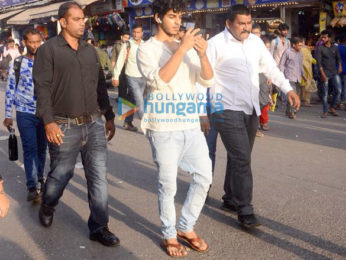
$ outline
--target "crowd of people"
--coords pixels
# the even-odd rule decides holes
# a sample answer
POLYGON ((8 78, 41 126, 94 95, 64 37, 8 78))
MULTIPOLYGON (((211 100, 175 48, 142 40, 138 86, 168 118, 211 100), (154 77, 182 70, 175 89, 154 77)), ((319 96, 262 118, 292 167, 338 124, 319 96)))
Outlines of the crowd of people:
MULTIPOLYGON (((123 99, 136 104, 141 127, 151 146, 153 160, 158 170, 158 194, 159 214, 163 238, 161 246, 170 257, 185 257, 188 252, 181 242, 185 242, 193 249, 202 253, 209 250, 209 244, 197 235, 194 228, 211 187, 215 163, 216 142, 219 134, 227 152, 227 164, 224 184, 223 209, 237 212, 240 225, 246 228, 253 228, 260 225, 252 206, 253 180, 251 165, 251 154, 256 136, 263 136, 262 131, 268 131, 269 110, 274 110, 277 95, 286 107, 286 114, 291 120, 295 118, 302 100, 307 107, 311 106, 311 94, 319 87, 323 108, 322 119, 330 115, 337 116, 336 110, 345 104, 345 38, 338 46, 331 42, 331 34, 328 30, 321 33, 321 42, 313 57, 310 49, 300 37, 287 38, 289 28, 285 23, 279 26, 279 35, 273 39, 263 36, 260 26, 253 24, 250 10, 245 5, 235 5, 229 8, 224 30, 207 41, 200 33, 198 28, 185 28, 181 26, 184 1, 156 0, 153 3, 154 19, 158 26, 157 34, 146 41, 142 41, 143 29, 138 23, 133 26, 131 34, 125 30, 111 52, 104 51, 93 38, 82 40, 85 30, 84 14, 81 6, 74 2, 67 2, 60 6, 58 17, 63 32, 43 44, 40 32, 35 29, 28 29, 22 34, 27 53, 22 56, 11 41, 2 50, 2 60, 8 60, 8 67, 4 67, 2 76, 7 82, 4 125, 9 129, 13 126, 13 107, 15 107, 17 124, 22 142, 28 201, 36 201, 41 198, 39 213, 40 223, 45 227, 51 226, 56 208, 66 186, 73 175, 77 157, 80 152, 86 176, 90 211, 88 223, 90 238, 107 246, 118 246, 120 241, 108 228, 108 200, 106 166, 107 141, 111 140, 115 134, 114 113, 109 101, 107 90, 107 79, 119 90, 118 103, 123 99), (177 226, 174 199, 177 188, 177 172, 178 166, 191 174, 191 182, 177 226), (50 153, 50 169, 46 179, 44 173, 47 145, 50 153), (314 74, 313 65, 318 69, 318 77, 314 74), (188 109, 200 105, 206 109, 188 109), (332 99, 328 109, 328 98, 331 93, 332 99)), ((0 178, 0 216, 5 216, 8 210, 9 202, 3 190, 0 178)), ((139 131, 133 123, 134 113, 125 117, 124 128, 130 131, 139 131)))

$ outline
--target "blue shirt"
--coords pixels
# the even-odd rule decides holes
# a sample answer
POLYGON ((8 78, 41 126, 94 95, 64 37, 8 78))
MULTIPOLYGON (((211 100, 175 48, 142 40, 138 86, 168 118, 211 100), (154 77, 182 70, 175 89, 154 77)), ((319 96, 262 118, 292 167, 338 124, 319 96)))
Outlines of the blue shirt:
POLYGON ((13 62, 11 62, 8 72, 9 73, 8 77, 6 93, 5 104, 5 118, 12 118, 12 106, 15 105, 16 111, 34 114, 36 113, 36 99, 34 95, 34 86, 32 72, 34 60, 24 56, 22 60, 19 81, 16 89, 16 85, 15 72, 13 68, 13 62))
POLYGON ((346 75, 346 44, 339 44, 338 47, 341 59, 342 67, 342 75, 346 75))

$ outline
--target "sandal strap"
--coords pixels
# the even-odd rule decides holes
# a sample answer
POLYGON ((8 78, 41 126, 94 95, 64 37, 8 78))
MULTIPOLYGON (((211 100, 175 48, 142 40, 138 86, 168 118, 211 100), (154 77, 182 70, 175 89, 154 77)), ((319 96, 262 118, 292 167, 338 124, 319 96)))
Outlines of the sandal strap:
POLYGON ((173 247, 179 250, 183 249, 183 246, 181 244, 177 243, 178 244, 169 243, 165 243, 165 247, 168 248, 169 247, 173 247))
POLYGON ((200 244, 202 243, 202 239, 201 238, 197 236, 196 238, 189 238, 184 235, 179 235, 180 237, 187 240, 191 243, 196 243, 196 242, 200 244))

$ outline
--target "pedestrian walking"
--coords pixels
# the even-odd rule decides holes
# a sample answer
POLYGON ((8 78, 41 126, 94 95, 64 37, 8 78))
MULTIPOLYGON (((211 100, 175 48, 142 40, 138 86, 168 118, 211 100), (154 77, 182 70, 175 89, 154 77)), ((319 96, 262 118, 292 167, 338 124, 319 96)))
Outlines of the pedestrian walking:
POLYGON ((303 62, 303 67, 305 79, 303 77, 301 84, 300 91, 300 95, 301 101, 304 101, 304 106, 307 107, 311 107, 311 93, 312 93, 317 91, 317 86, 313 76, 313 73, 312 66, 317 64, 315 63, 317 63, 315 59, 314 59, 308 46, 306 46, 304 41, 304 45, 301 50, 303 62))
POLYGON ((27 29, 23 35, 23 41, 27 49, 27 55, 18 57, 10 64, 6 91, 5 106, 5 118, 3 124, 10 130, 13 126, 13 106, 15 106, 17 123, 22 143, 24 166, 26 177, 26 185, 28 190, 27 201, 33 201, 39 199, 39 194, 42 189, 45 180, 44 175, 44 170, 46 157, 47 143, 44 128, 43 121, 36 117, 36 98, 34 94, 33 71, 34 60, 37 49, 41 46, 42 37, 39 31, 35 29, 27 29))
POLYGON ((161 245, 170 257, 184 257, 188 252, 177 240, 185 241, 192 249, 202 253, 208 251, 209 245, 195 233, 194 227, 202 209, 212 180, 212 167, 208 152, 208 147, 200 126, 198 113, 197 109, 190 111, 187 106, 197 106, 197 98, 196 81, 205 86, 211 86, 213 82, 213 72, 206 55, 207 43, 201 35, 197 35, 199 29, 188 28, 180 43, 174 39, 178 32, 182 22, 182 13, 185 9, 184 1, 154 0, 153 5, 154 18, 158 26, 158 33, 138 48, 137 56, 139 69, 145 78, 149 86, 149 90, 146 108, 141 124, 142 128, 150 142, 154 161, 158 171, 158 194, 159 214, 162 226, 161 230, 164 238, 161 245), (178 225, 176 228, 176 214, 174 200, 177 189, 177 170, 178 166, 192 174, 192 180, 181 213, 178 225), (165 110, 161 111, 162 106, 165 110))
MULTIPOLYGON (((249 228, 259 225, 251 203, 252 199, 253 186, 251 164, 251 154, 258 124, 258 117, 261 113, 259 102, 259 72, 262 72, 287 95, 288 101, 298 109, 300 105, 300 100, 291 87, 288 81, 280 71, 271 55, 260 38, 250 33, 252 25, 251 11, 245 5, 233 5, 228 11, 225 30, 208 41, 208 49, 207 53, 215 74, 215 84, 210 91, 212 95, 221 94, 224 111, 212 114, 212 124, 219 133, 227 151, 227 166, 224 186, 223 207, 231 211, 237 210, 240 225, 249 228)), ((211 101, 214 106, 215 101, 211 101)))
POLYGON ((335 116, 339 116, 335 109, 340 99, 341 94, 342 90, 340 74, 342 73, 342 69, 341 58, 339 52, 338 47, 331 42, 331 33, 327 30, 321 31, 321 39, 323 42, 323 44, 317 48, 317 57, 316 57, 322 84, 321 83, 322 93, 323 112, 320 118, 324 118, 328 117, 328 112, 335 116), (328 100, 329 88, 330 84, 333 84, 333 98, 332 98, 329 110, 328 109, 328 100))
MULTIPOLYGON (((120 82, 119 79, 122 70, 125 65, 125 72, 128 91, 128 101, 133 102, 136 106, 140 108, 138 112, 140 119, 143 117, 144 109, 144 97, 143 97, 146 85, 146 82, 141 73, 139 72, 137 64, 137 51, 140 45, 143 44, 142 35, 143 37, 143 27, 139 24, 134 24, 132 31, 132 38, 128 42, 128 46, 127 44, 123 44, 117 59, 117 61, 114 69, 113 86, 118 87, 120 82)), ((126 130, 137 131, 137 127, 134 126, 133 123, 134 114, 130 115, 125 118, 124 126, 126 130)))
POLYGON ((80 152, 87 182, 90 213, 88 224, 91 240, 97 241, 106 246, 114 246, 119 245, 119 240, 108 228, 108 197, 106 172, 107 150, 107 144, 106 135, 110 141, 115 134, 114 118, 115 116, 110 105, 103 73, 94 47, 82 40, 85 28, 85 17, 81 6, 75 2, 68 2, 61 5, 58 12, 59 22, 63 31, 57 36, 47 41, 38 51, 35 58, 34 69, 35 92, 37 96, 37 116, 43 119, 48 142, 51 162, 50 168, 42 197, 42 201, 39 213, 39 219, 42 225, 46 227, 51 226, 55 209, 64 190, 69 181, 73 176, 77 157, 80 152), (106 119, 105 125, 101 117, 102 113, 106 119))
POLYGON ((341 73, 342 81, 342 91, 341 93, 340 108, 343 103, 344 109, 346 112, 346 92, 345 94, 346 88, 346 37, 344 34, 338 47, 341 59, 342 67, 342 75, 341 73))
MULTIPOLYGON (((298 92, 300 88, 301 79, 305 77, 303 67, 303 60, 301 52, 301 48, 303 47, 303 40, 298 37, 294 37, 291 42, 293 46, 286 50, 285 50, 281 58, 279 65, 280 70, 284 73, 285 76, 289 81, 292 88, 295 92, 298 92)), ((287 116, 292 119, 296 118, 296 109, 287 101, 286 112, 287 116)))
POLYGON ((290 48, 290 42, 287 37, 288 35, 289 30, 289 26, 287 24, 283 23, 281 23, 278 28, 279 29, 279 33, 278 37, 277 37, 271 41, 271 44, 270 51, 273 57, 277 64, 278 65, 279 65, 281 57, 285 50, 286 50, 290 48))

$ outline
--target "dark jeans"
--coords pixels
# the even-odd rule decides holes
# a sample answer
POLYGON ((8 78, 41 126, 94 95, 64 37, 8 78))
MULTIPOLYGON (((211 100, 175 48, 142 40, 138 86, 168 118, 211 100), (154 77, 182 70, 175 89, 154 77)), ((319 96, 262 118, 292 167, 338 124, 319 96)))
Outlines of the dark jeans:
POLYGON ((69 180, 73 177, 76 160, 79 152, 81 153, 82 161, 84 168, 87 182, 89 206, 91 212, 89 217, 88 224, 90 232, 93 233, 99 229, 107 226, 108 220, 108 197, 106 171, 106 165, 107 149, 104 123, 100 117, 95 122, 86 124, 79 126, 72 124, 65 124, 59 125, 64 134, 63 142, 60 146, 50 143, 49 149, 51 160, 51 168, 47 180, 42 198, 42 204, 47 207, 54 208, 58 203, 69 180))
MULTIPOLYGON (((295 108, 293 106, 292 107, 288 101, 286 96, 285 95, 286 99, 286 103, 287 101, 286 108, 286 114, 289 115, 293 113, 296 113, 297 112, 295 108)), ((300 84, 297 82, 289 81, 291 82, 289 82, 292 88, 295 92, 296 93, 298 93, 299 88, 300 84)))
POLYGON ((341 75, 342 80, 342 84, 341 99, 341 103, 344 103, 345 105, 346 98, 345 94, 346 88, 346 75, 341 75))
POLYGON ((248 115, 241 111, 226 110, 222 113, 216 113, 212 114, 212 123, 215 130, 219 132, 222 140, 227 151, 227 165, 224 186, 225 195, 223 196, 223 200, 228 203, 236 206, 238 210, 238 215, 244 215, 253 214, 253 206, 251 205, 253 189, 253 180, 251 168, 251 154, 253 146, 258 125, 258 117, 254 110, 252 115, 248 115))
POLYGON ((323 113, 327 113, 328 111, 328 100, 329 84, 332 83, 334 87, 333 91, 333 95, 332 100, 330 106, 331 108, 335 108, 337 103, 339 102, 342 90, 341 80, 339 75, 337 74, 335 74, 327 79, 327 81, 322 83, 321 85, 322 89, 321 90, 322 94, 323 112, 323 113))
POLYGON ((32 188, 37 187, 39 180, 43 179, 44 175, 44 171, 46 156, 47 144, 44 127, 42 120, 38 119, 35 115, 23 112, 16 111, 17 124, 22 142, 23 152, 24 165, 26 176, 26 184, 28 188, 32 188))

